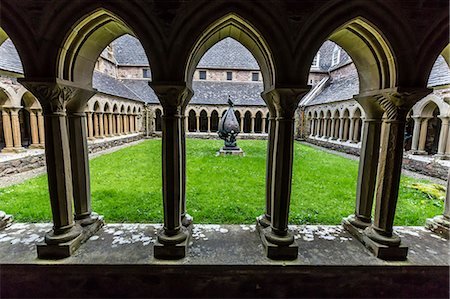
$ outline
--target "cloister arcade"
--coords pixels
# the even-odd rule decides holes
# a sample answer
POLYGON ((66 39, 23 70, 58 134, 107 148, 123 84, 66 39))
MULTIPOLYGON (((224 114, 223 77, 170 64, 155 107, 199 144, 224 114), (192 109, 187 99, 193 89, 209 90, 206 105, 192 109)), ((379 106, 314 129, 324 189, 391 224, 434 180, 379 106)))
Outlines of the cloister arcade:
MULTIPOLYGON (((226 107, 218 108, 214 108, 206 106, 197 106, 192 107, 187 107, 187 116, 185 119, 185 128, 186 132, 203 133, 217 133, 218 127, 223 115, 228 108, 226 107)), ((254 108, 248 109, 248 107, 234 107, 236 117, 240 125, 240 133, 257 134, 268 134, 268 119, 269 115, 266 107, 254 108)), ((161 108, 153 108, 153 119, 154 127, 156 132, 162 132, 161 121, 162 113, 161 108)))
MULTIPOLYGON (((403 138, 408 112, 412 106, 431 92, 426 83, 434 61, 448 44, 448 12, 439 1, 427 1, 427 12, 411 1, 408 8, 391 1, 344 1, 314 2, 306 11, 303 2, 279 5, 270 1, 257 1, 258 9, 253 1, 183 2, 183 9, 163 13, 146 2, 56 1, 55 5, 29 8, 38 11, 42 26, 35 30, 23 30, 34 27, 31 22, 36 18, 17 17, 28 15, 18 13, 32 4, 2 0, 2 25, 16 45, 23 61, 25 73, 20 81, 38 100, 42 108, 45 127, 45 142, 50 199, 53 218, 53 228, 46 236, 45 243, 37 247, 40 258, 68 256, 98 228, 101 220, 91 210, 86 138, 125 133, 139 129, 138 119, 139 107, 93 102, 87 113, 88 132, 76 128, 86 128, 86 105, 95 93, 92 87, 92 73, 97 57, 112 40, 126 33, 139 38, 151 63, 152 79, 151 85, 163 108, 155 111, 156 128, 162 129, 162 184, 164 223, 154 247, 154 256, 161 259, 183 258, 186 254, 192 222, 187 213, 186 198, 186 158, 185 143, 186 131, 213 131, 224 110, 187 109, 193 95, 192 78, 199 60, 211 46, 226 37, 233 37, 251 51, 258 63, 263 77, 264 89, 262 96, 268 108, 255 111, 237 110, 242 131, 268 133, 268 141, 265 207, 256 223, 266 256, 275 259, 297 259, 299 248, 288 225, 292 175, 295 115, 300 100, 310 89, 307 79, 314 56, 322 43, 329 39, 341 46, 351 57, 358 71, 360 85, 358 94, 353 97, 360 105, 354 110, 313 110, 308 113, 313 135, 323 138, 332 138, 362 143, 354 214, 343 220, 344 227, 374 253, 380 259, 406 260, 408 250, 393 230, 400 179, 403 151, 403 138), (417 17, 413 18, 402 17, 405 11, 417 17)), ((431 106, 424 105, 429 117, 435 115, 431 106)), ((447 200, 444 218, 450 218, 447 200)), ((156 0, 156 6, 163 10, 167 8, 156 0)), ((17 124, 15 112, 11 114, 12 123, 17 124)), ((440 145, 438 151, 445 151, 444 145, 440 145)))
POLYGON ((363 111, 359 107, 355 107, 349 112, 349 108, 341 109, 334 108, 334 110, 328 110, 324 111, 321 107, 316 109, 312 106, 307 112, 307 119, 309 122, 309 138, 317 138, 335 140, 342 142, 360 143, 362 134, 361 130, 364 117, 363 111))

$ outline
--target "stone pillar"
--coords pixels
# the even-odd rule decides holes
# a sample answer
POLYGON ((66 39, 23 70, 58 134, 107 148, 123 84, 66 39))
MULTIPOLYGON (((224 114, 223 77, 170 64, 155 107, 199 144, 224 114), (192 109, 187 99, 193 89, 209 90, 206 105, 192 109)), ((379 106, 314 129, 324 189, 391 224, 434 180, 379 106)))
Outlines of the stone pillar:
POLYGON ((298 255, 298 247, 294 242, 294 237, 288 230, 288 221, 291 190, 294 136, 294 113, 302 96, 308 92, 308 88, 278 88, 262 93, 267 104, 275 106, 276 116, 269 134, 273 135, 273 148, 271 174, 271 180, 266 182, 271 184, 270 192, 271 202, 271 224, 270 228, 266 228, 259 226, 260 233, 268 258, 296 259, 298 255))
POLYGON ((447 142, 448 131, 449 123, 449 118, 447 117, 440 116, 441 122, 441 127, 439 139, 438 148, 438 153, 436 153, 440 156, 444 156, 446 148, 447 142))
POLYGON ((383 120, 385 128, 381 143, 381 148, 377 173, 377 182, 375 212, 373 224, 364 230, 363 242, 374 252, 377 257, 384 259, 395 259, 402 260, 406 259, 407 251, 407 247, 401 246, 401 241, 399 237, 393 233, 393 226, 399 188, 403 155, 404 134, 406 121, 406 116, 411 107, 419 100, 428 94, 432 90, 426 89, 404 89, 396 88, 384 91, 377 101, 381 107, 385 112, 386 118, 383 120))
MULTIPOLYGON (((91 202, 90 175, 87 139, 86 124, 86 113, 75 111, 68 111, 69 144, 70 148, 70 158, 72 173, 73 196, 75 213, 75 219, 83 228, 94 223, 99 220, 98 214, 92 213, 91 202)), ((86 91, 84 94, 84 102, 94 94, 94 91, 86 91)))
POLYGON ((419 149, 418 147, 419 154, 427 154, 425 151, 426 140, 427 136, 428 126, 428 122, 429 118, 423 118, 421 125, 419 140, 419 149))
POLYGON ((21 108, 11 108, 10 110, 12 126, 12 130, 14 147, 14 151, 17 152, 22 152, 25 150, 22 146, 20 125, 18 113, 20 109, 21 108))
POLYGON ((411 152, 412 154, 416 154, 418 152, 419 146, 420 129, 421 127, 422 117, 418 116, 413 116, 414 124, 413 134, 412 139, 411 152))
POLYGON ((164 220, 164 226, 162 230, 158 232, 158 241, 155 245, 154 250, 154 254, 156 258, 165 258, 170 259, 183 258, 186 254, 189 233, 187 229, 182 225, 181 216, 183 200, 183 181, 185 178, 183 175, 183 133, 183 113, 186 105, 193 93, 191 90, 184 85, 161 85, 150 83, 163 107, 162 128, 162 156, 163 194, 164 220))
POLYGON ((348 118, 344 118, 344 126, 343 137, 343 141, 348 141, 349 137, 349 123, 350 119, 348 118))
POLYGON ((44 122, 44 118, 40 109, 37 113, 38 121, 39 139, 41 148, 44 148, 45 146, 45 133, 44 122))
POLYGON ((139 125, 139 121, 140 117, 137 115, 135 115, 134 118, 134 126, 135 132, 139 132, 141 129, 139 125))
POLYGON ((121 118, 120 113, 117 113, 116 116, 116 135, 121 135, 121 118))
POLYGON ((331 119, 330 134, 330 139, 334 140, 335 138, 335 123, 336 119, 334 118, 331 119))
POLYGON ((107 113, 103 113, 102 117, 103 123, 103 136, 105 137, 109 137, 109 127, 108 116, 107 118, 108 114, 107 113))
POLYGON ((93 118, 93 113, 91 112, 86 112, 87 118, 88 137, 89 141, 90 140, 96 139, 94 137, 93 118))
POLYGON ((30 117, 31 136, 32 142, 30 146, 30 148, 40 148, 39 140, 38 125, 37 115, 37 111, 33 109, 29 109, 30 117))
POLYGON ((66 112, 66 104, 77 92, 76 88, 52 82, 30 82, 22 81, 21 83, 31 92, 37 97, 43 108, 45 127, 45 152, 48 177, 48 183, 53 221, 53 229, 45 235, 45 243, 38 245, 38 258, 60 258, 70 256, 80 244, 83 238, 81 228, 75 224, 72 210, 73 194, 70 154, 66 112))
POLYGON ((255 118, 253 115, 251 118, 251 133, 254 134, 255 132, 255 118))
POLYGON ((113 119, 113 115, 114 114, 110 113, 108 115, 108 121, 109 125, 108 126, 109 130, 108 134, 110 137, 114 136, 114 130, 113 119))
POLYGON ((360 240, 362 240, 362 230, 371 225, 372 221, 371 217, 377 176, 377 167, 379 158, 381 125, 383 112, 377 101, 377 96, 355 96, 354 99, 362 106, 366 113, 366 117, 363 122, 362 139, 359 164, 356 195, 355 214, 343 219, 343 226, 353 235, 360 240))
POLYGON ((262 126, 261 130, 262 128, 261 132, 264 134, 267 133, 266 130, 266 119, 264 116, 262 119, 262 126))
POLYGON ((353 142, 354 128, 355 118, 353 117, 349 119, 350 125, 349 133, 348 137, 348 141, 353 142))
POLYGON ((340 117, 339 128, 339 137, 338 141, 345 141, 343 140, 344 138, 344 129, 345 119, 344 117, 340 117))
POLYGON ((188 116, 186 116, 184 117, 185 125, 185 132, 189 132, 189 120, 188 116))
POLYGON ((3 108, 2 113, 2 118, 4 135, 5 143, 5 148, 2 149, 2 153, 7 153, 14 152, 13 138, 11 126, 11 118, 10 114, 9 109, 5 108, 3 108))
POLYGON ((211 117, 209 114, 207 117, 207 132, 210 133, 211 131, 211 117))
POLYGON ((359 118, 355 118, 354 123, 354 130, 352 138, 353 143, 358 143, 360 140, 361 133, 360 132, 359 118))
POLYGON ((244 116, 241 116, 240 119, 240 132, 243 133, 244 131, 244 116))
POLYGON ((99 122, 98 113, 94 112, 93 117, 94 115, 94 136, 95 138, 99 138, 99 122))

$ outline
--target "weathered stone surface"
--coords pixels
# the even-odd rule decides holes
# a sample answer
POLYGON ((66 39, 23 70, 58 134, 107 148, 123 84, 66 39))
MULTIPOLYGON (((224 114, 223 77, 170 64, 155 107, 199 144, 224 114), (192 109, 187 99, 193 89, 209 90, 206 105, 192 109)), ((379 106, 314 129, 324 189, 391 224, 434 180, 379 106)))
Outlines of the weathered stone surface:
POLYGON ((158 224, 108 224, 82 245, 74 255, 56 262, 36 260, 35 242, 42 241, 42 234, 51 228, 51 224, 30 224, 16 223, 0 232, 1 297, 29 297, 62 296, 62 289, 65 297, 82 297, 89 293, 93 297, 131 296, 136 297, 197 297, 201 296, 212 297, 393 297, 447 297, 449 289, 449 278, 448 241, 421 227, 395 227, 396 232, 410 249, 407 261, 397 262, 384 261, 376 258, 360 243, 340 226, 289 226, 299 244, 298 259, 291 261, 276 261, 266 258, 255 225, 194 225, 188 254, 185 258, 177 261, 158 260, 153 257, 153 245, 156 241, 156 231, 162 227, 158 224), (183 281, 183 287, 173 287, 173 281, 183 281), (64 280, 60 275, 64 270, 64 280), (372 284, 377 280, 377 288, 372 284))

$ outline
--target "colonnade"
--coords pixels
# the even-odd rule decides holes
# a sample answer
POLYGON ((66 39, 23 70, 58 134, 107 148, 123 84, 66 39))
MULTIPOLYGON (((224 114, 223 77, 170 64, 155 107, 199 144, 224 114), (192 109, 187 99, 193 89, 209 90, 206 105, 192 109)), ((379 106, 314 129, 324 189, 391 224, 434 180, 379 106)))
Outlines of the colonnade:
MULTIPOLYGON (((429 136, 429 121, 434 117, 428 116, 416 116, 411 117, 414 122, 412 137, 411 149, 410 153, 424 155, 429 154, 426 150, 426 143, 429 136)), ((441 157, 450 157, 450 139, 449 120, 449 116, 437 115, 440 120, 440 127, 438 139, 437 155, 441 157)), ((437 136, 433 137, 436 138, 437 136)))
POLYGON ((113 112, 95 112, 89 111, 86 112, 87 118, 87 135, 89 140, 100 139, 107 137, 109 137, 130 134, 136 133, 140 131, 139 114, 134 113, 134 114, 123 113, 113 112))
POLYGON ((24 148, 22 132, 24 129, 29 130, 29 136, 31 140, 30 144, 26 144, 31 148, 43 148, 45 143, 44 124, 44 119, 42 113, 42 109, 38 108, 8 107, 1 107, 4 147, 1 151, 3 153, 7 153, 20 152, 24 151, 24 148), (29 128, 24 128, 26 124, 23 118, 25 112, 29 113, 29 128), (19 116, 22 112, 22 124, 19 117, 19 116))
POLYGON ((342 142, 359 143, 361 140, 361 133, 362 135, 361 126, 361 121, 364 120, 360 117, 320 117, 314 116, 309 118, 310 128, 310 137, 320 138, 340 141, 342 142))

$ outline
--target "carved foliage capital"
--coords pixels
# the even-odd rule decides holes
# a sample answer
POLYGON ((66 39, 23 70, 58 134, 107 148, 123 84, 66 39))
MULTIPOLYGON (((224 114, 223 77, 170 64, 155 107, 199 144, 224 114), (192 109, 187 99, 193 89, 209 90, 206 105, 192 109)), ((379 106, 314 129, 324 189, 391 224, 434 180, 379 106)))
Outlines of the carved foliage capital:
POLYGON ((42 106, 45 113, 65 113, 66 104, 74 95, 76 91, 73 87, 61 85, 56 83, 30 82, 23 82, 23 84, 40 102, 42 106))
POLYGON ((268 91, 262 93, 263 98, 267 104, 271 113, 272 111, 276 113, 277 117, 288 118, 293 118, 295 111, 298 107, 298 104, 301 99, 309 90, 309 88, 275 88, 268 91))
POLYGON ((164 114, 169 115, 183 115, 186 107, 189 101, 193 95, 193 91, 185 85, 167 85, 149 84, 152 88, 157 96, 164 110, 164 114))
POLYGON ((380 95, 376 96, 378 102, 381 107, 386 113, 387 119, 392 120, 399 120, 405 118, 408 112, 412 107, 415 103, 430 93, 432 91, 426 88, 408 89, 395 88, 395 90, 391 90, 383 92, 380 95))

